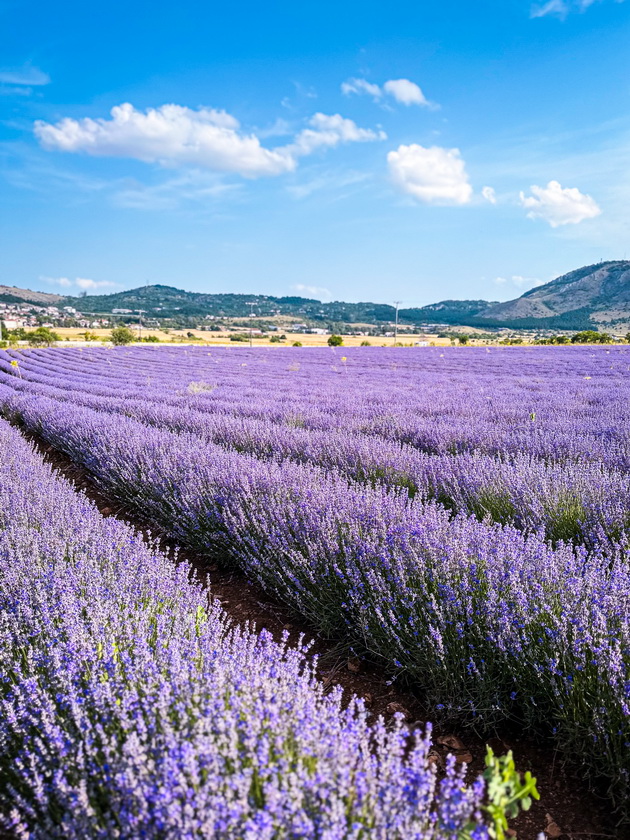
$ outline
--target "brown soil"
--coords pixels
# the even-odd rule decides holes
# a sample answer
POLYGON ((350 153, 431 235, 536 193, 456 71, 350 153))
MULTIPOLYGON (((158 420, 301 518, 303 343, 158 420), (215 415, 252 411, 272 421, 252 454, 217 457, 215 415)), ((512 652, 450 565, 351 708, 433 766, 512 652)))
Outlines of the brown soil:
MULTIPOLYGON (((151 523, 130 512, 100 490, 91 474, 39 437, 21 430, 52 467, 94 502, 103 516, 114 516, 126 522, 147 537, 158 540, 161 549, 172 557, 189 562, 195 573, 209 582, 212 593, 234 622, 254 625, 259 629, 265 628, 277 639, 288 633, 290 643, 297 644, 302 635, 313 642, 310 653, 318 657, 317 674, 326 686, 340 685, 347 697, 355 694, 363 697, 371 713, 389 719, 398 712, 403 713, 410 725, 421 725, 433 716, 412 691, 392 684, 387 673, 383 669, 362 661, 350 659, 340 646, 314 635, 312 629, 237 570, 221 568, 191 553, 180 549, 151 523)), ((616 828, 606 801, 588 788, 585 782, 563 763, 551 744, 503 736, 487 741, 499 755, 511 748, 519 771, 530 770, 535 777, 541 797, 530 810, 513 821, 510 836, 523 840, 535 840, 540 832, 551 838, 584 840, 590 838, 630 838, 630 831, 616 828)), ((452 732, 435 726, 434 731, 435 762, 441 766, 449 748, 441 740, 455 744, 461 749, 451 750, 469 765, 469 777, 473 778, 483 770, 486 742, 467 732, 458 732, 453 741, 452 732)))

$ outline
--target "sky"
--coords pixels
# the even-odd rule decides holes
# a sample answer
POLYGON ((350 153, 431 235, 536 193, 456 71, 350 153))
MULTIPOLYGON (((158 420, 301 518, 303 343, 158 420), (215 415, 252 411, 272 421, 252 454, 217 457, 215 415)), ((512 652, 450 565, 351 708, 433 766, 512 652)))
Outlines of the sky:
POLYGON ((161 0, 96 4, 0 0, 0 283, 66 294, 111 292, 154 282, 196 291, 294 295, 330 300, 393 302, 412 307, 447 299, 508 300, 567 271, 602 260, 630 258, 630 0, 509 0, 376 3, 363 0, 219 4, 161 0))

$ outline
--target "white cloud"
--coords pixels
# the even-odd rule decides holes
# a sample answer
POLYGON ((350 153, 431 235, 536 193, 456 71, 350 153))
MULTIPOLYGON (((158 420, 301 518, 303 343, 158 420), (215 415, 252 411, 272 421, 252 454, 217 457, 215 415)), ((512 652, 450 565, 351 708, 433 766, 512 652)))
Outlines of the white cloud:
POLYGON ((61 277, 55 278, 47 276, 40 276, 39 280, 50 285, 66 288, 75 286, 82 290, 96 289, 110 287, 117 287, 119 284, 109 281, 96 281, 92 279, 78 277, 72 280, 66 277, 61 277))
POLYGON ((358 127, 352 120, 345 118, 338 114, 328 115, 321 113, 316 113, 309 121, 310 128, 302 130, 296 137, 293 143, 285 147, 283 151, 293 157, 311 154, 316 149, 336 146, 341 143, 354 142, 366 142, 386 139, 387 135, 381 130, 375 131, 358 127))
POLYGON ((341 143, 372 141, 386 138, 385 132, 359 128, 354 122, 339 115, 316 114, 309 120, 309 127, 299 132, 292 143, 273 149, 263 148, 257 135, 242 133, 238 120, 224 111, 202 108, 197 111, 177 105, 165 105, 142 113, 128 103, 112 108, 111 119, 64 119, 53 125, 38 120, 35 124, 35 134, 45 148, 97 156, 127 157, 165 166, 187 166, 219 172, 236 173, 246 177, 273 176, 296 170, 297 157, 309 154, 317 149, 334 147, 341 143))
POLYGON ((526 196, 524 192, 520 192, 520 204, 530 211, 526 214, 530 218, 542 218, 555 228, 567 224, 577 224, 587 219, 594 218, 602 213, 600 208, 592 197, 582 193, 576 188, 563 188, 558 181, 552 180, 544 188, 533 184, 530 188, 533 196, 526 196))
POLYGON ((399 146, 397 150, 389 152, 387 158, 391 177, 400 190, 425 203, 462 205, 470 202, 472 195, 472 188, 469 184, 464 162, 458 149, 447 149, 435 146, 428 148, 415 144, 399 146))
POLYGON ((0 83, 3 84, 21 86, 43 86, 50 83, 50 77, 40 69, 29 64, 26 64, 18 68, 0 68, 0 83))
POLYGON ((492 204, 497 204, 496 194, 494 188, 488 186, 484 186, 481 191, 483 198, 492 204))
POLYGON ((116 286, 118 284, 108 281, 96 281, 92 279, 77 277, 74 284, 83 290, 103 288, 116 286))
POLYGON ((343 95, 358 94, 367 94, 372 96, 376 99, 380 99, 384 93, 379 86, 379 85, 371 83, 364 79, 356 78, 352 78, 342 83, 341 88, 343 95))
POLYGON ((51 285, 56 285, 64 287, 68 287, 72 285, 72 281, 68 278, 64 277, 54 278, 43 276, 39 279, 51 285))
POLYGON ((66 118, 53 125, 38 120, 35 124, 35 133, 44 147, 69 152, 84 152, 91 155, 125 157, 168 165, 191 165, 223 172, 234 172, 249 177, 280 174, 295 169, 295 162, 288 154, 263 148, 257 136, 240 134, 238 121, 226 112, 202 108, 197 111, 177 105, 165 105, 156 109, 148 109, 146 113, 137 111, 129 102, 111 109, 112 120, 86 118, 79 120, 66 118))
POLYGON ((408 106, 414 104, 422 106, 428 106, 429 102, 425 97, 420 87, 416 84, 406 79, 400 79, 396 80, 390 80, 385 83, 383 87, 384 91, 394 97, 395 100, 408 106))
POLYGON ((291 288, 300 293, 309 295, 317 299, 330 299, 332 295, 331 291, 324 287, 301 284, 296 284, 291 288))
POLYGON ((358 94, 366 94, 372 96, 375 100, 380 100, 385 94, 389 94, 398 102, 408 106, 413 104, 433 108, 439 107, 426 99, 420 87, 415 83, 407 79, 387 80, 382 87, 361 78, 352 78, 342 83, 341 90, 345 95, 358 94))

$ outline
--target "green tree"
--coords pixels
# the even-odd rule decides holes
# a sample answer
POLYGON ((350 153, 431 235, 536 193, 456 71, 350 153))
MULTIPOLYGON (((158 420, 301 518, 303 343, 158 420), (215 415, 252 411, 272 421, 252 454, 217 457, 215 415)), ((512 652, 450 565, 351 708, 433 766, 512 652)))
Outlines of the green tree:
POLYGON ((612 337, 606 333, 601 333, 595 330, 585 330, 574 334, 571 338, 571 343, 599 343, 604 344, 612 342, 612 337))
POLYGON ((469 336, 467 335, 460 335, 458 336, 459 344, 462 345, 467 345, 469 341, 469 336))
POLYGON ((371 345, 370 341, 366 340, 363 340, 360 345, 361 346, 371 346, 371 345))
POLYGON ((328 346, 334 347, 343 345, 343 340, 342 336, 335 334, 331 334, 327 340, 328 346))
POLYGON ((134 333, 126 326, 122 325, 112 329, 110 335, 112 343, 117 346, 130 344, 134 341, 135 337, 134 333))
POLYGON ((0 320, 0 340, 6 341, 8 338, 8 330, 5 325, 3 320, 0 320))
POLYGON ((15 341, 15 342, 27 339, 27 334, 26 330, 22 327, 17 328, 9 331, 8 336, 9 341, 15 341))
POLYGON ((298 341, 294 341, 292 345, 292 346, 296 347, 300 347, 302 346, 302 342, 298 341))
POLYGON ((43 327, 40 327, 26 334, 26 337, 30 346, 36 347, 41 346, 52 346, 55 342, 60 341, 60 336, 49 328, 43 327))

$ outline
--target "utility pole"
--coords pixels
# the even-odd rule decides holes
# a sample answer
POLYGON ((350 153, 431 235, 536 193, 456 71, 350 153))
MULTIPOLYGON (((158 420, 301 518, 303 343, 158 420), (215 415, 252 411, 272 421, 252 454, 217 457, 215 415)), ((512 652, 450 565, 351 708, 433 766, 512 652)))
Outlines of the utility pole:
POLYGON ((147 310, 143 310, 139 309, 140 310, 134 310, 138 313, 139 317, 139 332, 138 339, 141 340, 142 336, 142 314, 147 310))
MULTIPOLYGON (((253 307, 257 304, 254 300, 246 303, 250 307, 250 311, 249 315, 250 319, 254 316, 253 315, 253 307)), ((249 344, 251 348, 253 345, 253 337, 251 321, 250 320, 249 331, 249 344)))
POLYGON ((395 314, 395 326, 394 343, 395 347, 397 343, 398 321, 398 315, 399 307, 402 301, 394 301, 396 309, 395 314))

